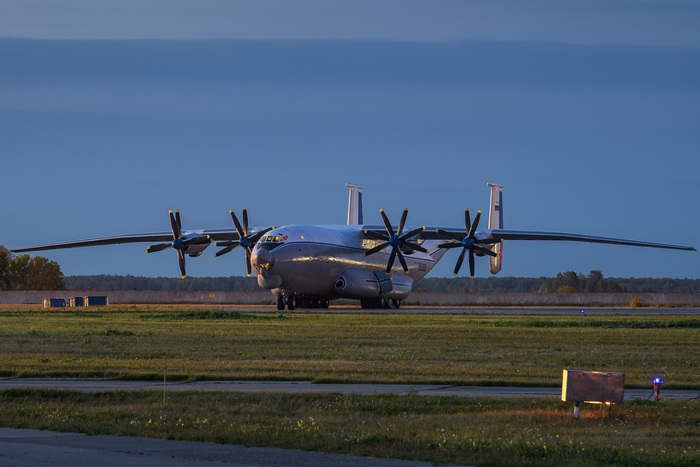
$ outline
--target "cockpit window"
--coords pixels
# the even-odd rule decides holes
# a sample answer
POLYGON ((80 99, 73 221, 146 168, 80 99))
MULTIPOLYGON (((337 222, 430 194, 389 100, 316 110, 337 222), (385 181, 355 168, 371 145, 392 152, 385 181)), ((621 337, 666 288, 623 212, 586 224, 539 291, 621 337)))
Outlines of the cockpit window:
POLYGON ((281 236, 277 235, 275 236, 266 236, 261 239, 261 242, 266 243, 281 243, 287 240, 288 236, 286 235, 281 236))
POLYGON ((261 238, 259 242, 263 248, 270 250, 284 243, 288 239, 288 235, 269 235, 261 238))

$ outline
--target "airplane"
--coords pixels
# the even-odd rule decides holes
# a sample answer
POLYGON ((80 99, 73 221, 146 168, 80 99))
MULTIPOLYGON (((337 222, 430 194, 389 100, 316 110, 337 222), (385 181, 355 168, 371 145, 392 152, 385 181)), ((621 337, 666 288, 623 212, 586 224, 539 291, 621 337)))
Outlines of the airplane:
POLYGON ((502 269, 503 241, 523 240, 572 241, 695 251, 694 247, 568 233, 509 230, 503 228, 503 186, 488 182, 491 191, 487 229, 479 230, 481 210, 472 219, 469 210, 465 210, 464 228, 422 227, 406 227, 408 208, 402 212, 398 225, 392 224, 384 210, 379 210, 383 225, 364 225, 362 205, 362 187, 346 183, 349 190, 347 225, 297 225, 250 227, 247 210, 243 209, 242 224, 234 212, 229 211, 235 229, 207 229, 183 231, 179 212, 169 212, 171 232, 119 235, 15 249, 10 251, 18 253, 57 249, 138 242, 159 242, 148 247, 146 251, 151 253, 173 248, 177 253, 181 274, 185 278, 185 256, 198 257, 214 242, 216 247, 224 247, 214 255, 221 256, 239 247, 244 250, 247 273, 255 272, 259 286, 275 294, 277 310, 303 308, 327 308, 331 300, 343 298, 360 300, 362 309, 383 308, 399 308, 410 293, 413 285, 427 274, 450 249, 461 249, 453 273, 458 275, 465 258, 468 258, 470 276, 474 277, 475 257, 489 256, 489 271, 495 275, 502 269))

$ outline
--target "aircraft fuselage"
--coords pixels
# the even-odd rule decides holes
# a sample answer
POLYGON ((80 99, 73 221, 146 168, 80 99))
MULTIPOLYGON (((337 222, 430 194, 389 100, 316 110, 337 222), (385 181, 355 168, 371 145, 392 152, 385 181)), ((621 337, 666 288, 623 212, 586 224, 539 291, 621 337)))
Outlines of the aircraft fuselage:
MULTIPOLYGON (((357 225, 331 226, 290 225, 272 230, 256 243, 251 256, 252 267, 258 277, 258 282, 261 287, 272 290, 286 290, 326 299, 341 298, 357 298, 361 295, 371 294, 371 289, 376 288, 376 297, 380 296, 378 281, 384 277, 389 252, 381 252, 371 256, 365 256, 364 252, 382 242, 367 238, 362 234, 365 227, 357 225), (360 294, 358 287, 365 287, 360 294)), ((417 251, 404 251, 409 271, 405 273, 397 261, 391 272, 392 290, 383 297, 400 299, 407 298, 413 283, 419 280, 429 272, 446 251, 436 248, 437 241, 424 240, 421 245, 431 253, 427 254, 417 251)))

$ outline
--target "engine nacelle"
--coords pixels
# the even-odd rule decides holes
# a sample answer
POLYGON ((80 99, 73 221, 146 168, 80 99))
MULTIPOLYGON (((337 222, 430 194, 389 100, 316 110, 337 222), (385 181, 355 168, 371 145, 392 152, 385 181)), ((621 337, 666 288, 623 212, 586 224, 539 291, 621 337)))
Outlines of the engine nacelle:
POLYGON ((185 251, 183 252, 191 257, 196 257, 200 256, 203 252, 210 244, 211 243, 204 243, 206 244, 201 244, 189 245, 185 251))
POLYGON ((503 242, 492 245, 492 251, 496 252, 498 256, 489 258, 489 266, 491 274, 497 274, 501 270, 502 264, 503 246, 503 242))
POLYGON ((394 274, 393 277, 386 275, 383 271, 377 272, 359 268, 350 268, 337 278, 334 284, 334 290, 339 297, 355 299, 372 298, 384 298, 405 299, 410 294, 413 280, 410 277, 399 274, 394 274))

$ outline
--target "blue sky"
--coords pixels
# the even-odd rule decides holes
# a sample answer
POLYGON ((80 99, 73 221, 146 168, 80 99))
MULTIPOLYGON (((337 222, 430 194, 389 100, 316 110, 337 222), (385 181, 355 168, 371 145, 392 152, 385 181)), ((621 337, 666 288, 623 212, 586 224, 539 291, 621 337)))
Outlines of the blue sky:
MULTIPOLYGON (((114 234, 169 230, 167 210, 180 209, 185 229, 229 227, 228 210, 248 207, 253 225, 345 223, 347 203, 346 181, 364 186, 365 221, 378 223, 381 207, 395 220, 407 206, 411 225, 461 226, 464 208, 487 210, 489 181, 503 184, 506 228, 571 232, 700 246, 699 186, 700 108, 700 5, 696 2, 613 1, 455 2, 381 1, 114 1, 3 1, 0 10, 0 150, 2 155, 0 245, 15 247, 114 234)), ((700 277, 700 257, 694 253, 571 243, 507 242, 501 275, 532 276, 599 269, 608 277, 700 277)), ((41 253, 59 262, 66 274, 180 275, 174 252, 145 255, 145 245, 136 244, 41 253)), ((213 247, 188 262, 188 276, 245 274, 240 251, 215 260, 213 247)), ((448 253, 431 275, 450 276, 457 254, 448 253)), ((477 276, 488 277, 486 260, 477 262, 477 276)))

